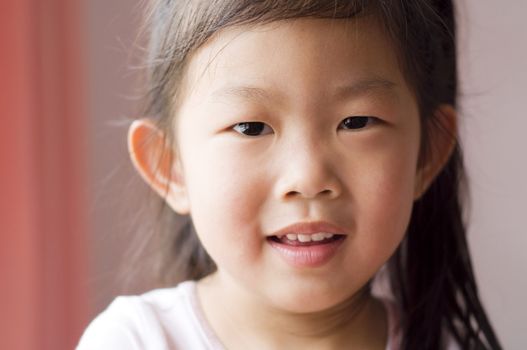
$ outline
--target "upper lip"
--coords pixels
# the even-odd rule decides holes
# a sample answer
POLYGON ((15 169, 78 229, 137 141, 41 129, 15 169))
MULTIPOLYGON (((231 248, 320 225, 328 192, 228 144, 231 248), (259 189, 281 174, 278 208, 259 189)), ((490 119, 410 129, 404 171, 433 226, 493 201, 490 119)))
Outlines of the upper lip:
POLYGON ((338 235, 347 235, 346 231, 338 226, 325 221, 311 221, 309 222, 299 222, 285 227, 271 234, 270 236, 278 236, 278 237, 293 233, 298 234, 302 234, 309 235, 323 232, 324 233, 330 233, 338 235))

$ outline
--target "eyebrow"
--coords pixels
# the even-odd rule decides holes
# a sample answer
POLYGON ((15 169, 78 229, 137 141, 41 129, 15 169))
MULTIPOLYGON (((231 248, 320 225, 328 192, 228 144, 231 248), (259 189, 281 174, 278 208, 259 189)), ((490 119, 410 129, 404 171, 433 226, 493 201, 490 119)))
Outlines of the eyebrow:
POLYGON ((394 82, 384 78, 371 78, 367 79, 363 79, 351 84, 337 87, 334 96, 338 99, 342 99, 362 94, 376 91, 385 92, 396 95, 397 84, 394 82))
MULTIPOLYGON (((394 82, 384 78, 369 78, 357 81, 353 83, 336 87, 332 94, 332 98, 339 100, 344 99, 363 94, 378 91, 388 93, 397 96, 396 92, 397 84, 394 82)), ((225 86, 214 91, 211 95, 213 99, 227 98, 231 97, 252 100, 270 100, 274 98, 275 94, 264 88, 248 85, 240 85, 238 86, 225 86)))

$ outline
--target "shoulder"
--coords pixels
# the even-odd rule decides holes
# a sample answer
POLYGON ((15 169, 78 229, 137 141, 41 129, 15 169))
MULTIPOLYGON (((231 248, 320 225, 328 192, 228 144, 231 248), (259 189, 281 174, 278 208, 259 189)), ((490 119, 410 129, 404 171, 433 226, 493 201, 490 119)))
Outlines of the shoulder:
POLYGON ((167 344, 177 342, 177 337, 181 338, 192 335, 194 323, 188 321, 194 317, 190 300, 194 282, 186 281, 173 288, 156 289, 138 296, 119 296, 100 314, 90 323, 80 340, 77 350, 90 349, 116 349, 121 348, 132 349, 157 348, 161 349, 168 348, 167 344))
POLYGON ((91 322, 84 332, 77 347, 78 350, 85 349, 115 349, 119 348, 138 349, 144 348, 142 341, 135 330, 140 329, 141 318, 138 314, 139 306, 135 297, 128 296, 126 297, 118 297, 100 314, 91 322))

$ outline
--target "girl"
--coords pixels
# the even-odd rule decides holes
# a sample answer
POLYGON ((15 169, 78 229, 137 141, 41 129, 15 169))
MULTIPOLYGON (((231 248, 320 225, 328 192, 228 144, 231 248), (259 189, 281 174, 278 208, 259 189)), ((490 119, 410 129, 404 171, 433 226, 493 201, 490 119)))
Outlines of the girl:
POLYGON ((159 250, 162 260, 161 278, 170 287, 156 289, 140 296, 119 297, 86 329, 78 349, 497 349, 501 348, 479 299, 462 222, 463 166, 457 135, 455 24, 452 3, 445 0, 380 1, 264 0, 181 1, 161 0, 152 2, 148 105, 147 114, 153 117, 136 121, 130 126, 128 142, 132 160, 140 174, 174 212, 190 217, 188 223, 179 233, 170 225, 159 250), (379 283, 382 271, 388 278, 389 294, 372 291, 373 280, 379 283))

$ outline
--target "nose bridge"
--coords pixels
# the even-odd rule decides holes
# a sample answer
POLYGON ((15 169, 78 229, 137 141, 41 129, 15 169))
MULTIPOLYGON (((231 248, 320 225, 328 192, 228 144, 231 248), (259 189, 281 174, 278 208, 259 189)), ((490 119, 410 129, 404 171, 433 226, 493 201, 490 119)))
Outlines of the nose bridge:
POLYGON ((278 194, 282 197, 300 196, 306 198, 314 198, 318 196, 334 197, 339 195, 341 191, 341 187, 336 168, 337 164, 337 155, 331 149, 331 145, 325 141, 323 135, 312 130, 297 130, 294 136, 288 137, 287 143, 283 149, 283 160, 280 165, 280 181, 278 185, 278 194))
POLYGON ((325 154, 327 151, 327 146, 324 141, 324 137, 320 133, 316 133, 311 130, 305 130, 299 134, 294 138, 291 138, 290 143, 291 143, 290 147, 296 157, 300 163, 306 163, 303 165, 312 166, 321 166, 329 160, 325 154))

